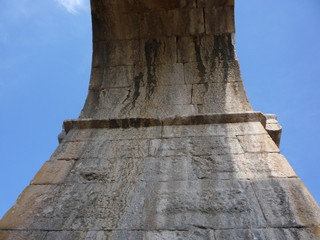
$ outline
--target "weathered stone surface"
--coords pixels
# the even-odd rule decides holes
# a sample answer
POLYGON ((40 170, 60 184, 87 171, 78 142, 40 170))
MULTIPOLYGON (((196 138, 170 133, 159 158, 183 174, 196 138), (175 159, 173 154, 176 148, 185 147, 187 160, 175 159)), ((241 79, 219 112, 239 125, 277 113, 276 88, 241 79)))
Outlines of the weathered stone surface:
POLYGON ((279 149, 278 148, 274 142, 268 134, 262 134, 258 135, 241 135, 237 136, 240 142, 241 146, 245 152, 268 152, 272 153, 273 152, 278 153, 279 149))
POLYGON ((86 142, 63 142, 63 143, 59 145, 57 149, 55 151, 50 158, 50 160, 67 160, 65 161, 77 160, 80 158, 88 143, 86 142))
POLYGON ((47 232, 45 231, 20 231, 18 230, 14 231, 0 230, 0 239, 3 240, 18 240, 35 239, 39 240, 48 239, 46 238, 47 232))
POLYGON ((237 65, 235 56, 233 40, 233 34, 220 34, 218 35, 205 35, 183 36, 177 38, 177 46, 178 62, 185 63, 192 62, 197 64, 200 71, 211 68, 211 71, 213 71, 220 66, 225 68, 232 64, 237 65))
POLYGON ((101 13, 101 15, 92 18, 93 24, 93 34, 95 39, 101 41, 109 39, 115 39, 119 40, 126 39, 135 39, 139 37, 139 25, 140 25, 138 13, 120 14, 119 13, 115 14, 109 14, 101 13))
MULTIPOLYGON (((153 66, 147 67, 141 67, 137 66, 136 69, 136 76, 140 76, 138 75, 142 73, 142 77, 140 82, 140 86, 146 86, 148 82, 148 79, 150 82, 150 78, 154 78, 154 80, 157 86, 174 85, 184 85, 186 84, 184 74, 184 69, 183 64, 178 63, 176 64, 172 63, 174 64, 161 64, 153 66)), ((182 86, 176 86, 178 88, 182 86)), ((173 59, 175 58, 174 56, 173 59)))
POLYGON ((58 148, 0 222, 0 239, 39 239, 48 240, 65 239, 108 240, 206 239, 210 240, 259 239, 319 239, 320 209, 303 185, 279 150, 271 133, 277 131, 275 118, 252 111, 244 89, 234 47, 234 0, 92 0, 93 41, 92 72, 87 100, 79 119, 64 121, 65 133, 58 148))
POLYGON ((203 114, 208 113, 234 112, 242 112, 251 111, 252 109, 244 91, 243 84, 240 82, 236 82, 232 83, 212 83, 208 84, 206 83, 193 85, 192 103, 197 104, 199 109, 199 113, 203 114))
POLYGON ((204 32, 204 20, 203 13, 202 9, 192 9, 184 10, 178 9, 180 10, 156 11, 152 11, 145 13, 144 18, 143 24, 143 28, 142 37, 168 36, 177 36, 186 35, 199 34, 204 32))
POLYGON ((136 221, 129 221, 129 219, 139 219, 136 213, 133 217, 131 211, 143 207, 143 225, 145 228, 154 227, 160 229, 189 229, 193 227, 206 228, 227 228, 251 226, 265 226, 265 222, 251 187, 249 183, 245 181, 220 181, 215 182, 202 180, 203 181, 181 181, 167 182, 149 183, 138 188, 134 194, 133 199, 134 205, 128 211, 129 215, 125 215, 122 227, 127 228, 133 228, 140 224, 136 221))
POLYGON ((98 41, 93 43, 93 49, 92 67, 106 67, 123 65, 125 66, 129 65, 133 65, 139 61, 139 40, 110 40, 106 41, 98 41))
MULTIPOLYGON (((177 62, 176 57, 176 37, 155 36, 151 38, 144 38, 140 39, 140 61, 141 65, 137 66, 143 69, 147 68, 149 70, 149 74, 155 74, 150 67, 160 64, 172 64, 177 62)), ((140 76, 139 75, 141 71, 136 67, 136 76, 140 76)))
POLYGON ((109 88, 126 87, 130 87, 132 83, 130 82, 133 80, 134 76, 134 67, 132 66, 117 66, 119 67, 99 68, 94 68, 92 69, 91 78, 92 79, 90 83, 89 89, 95 90, 99 90, 109 88))
POLYGON ((196 0, 173 0, 175 1, 169 0, 161 0, 163 1, 155 0, 140 0, 138 1, 140 9, 149 10, 161 10, 178 9, 191 8, 195 8, 196 6, 196 0))
POLYGON ((305 187, 299 179, 271 179, 269 180, 258 180, 253 182, 253 185, 268 224, 273 227, 291 227, 320 225, 320 210, 317 204, 305 187))
MULTIPOLYGON (((54 194, 57 187, 54 185, 30 185, 24 190, 17 200, 15 204, 3 217, 0 222, 0 229, 7 229, 5 230, 14 229, 29 229, 32 222, 32 219, 37 217, 37 213, 40 213, 42 208, 41 201, 44 201, 49 198, 54 194)), ((44 214, 52 210, 53 206, 48 205, 46 209, 42 209, 44 214)))
POLYGON ((164 126, 163 131, 163 137, 167 138, 178 137, 192 137, 203 136, 201 137, 208 136, 234 136, 242 134, 265 134, 265 130, 260 122, 251 122, 249 123, 239 123, 219 124, 191 125, 169 126, 164 126))
POLYGON ((44 184, 56 184, 64 182, 65 179, 69 173, 73 166, 75 161, 66 161, 62 160, 58 161, 57 160, 53 161, 47 161, 39 171, 31 182, 31 184, 35 185, 44 184))
POLYGON ((232 6, 222 6, 224 7, 206 8, 205 11, 205 21, 206 33, 218 34, 225 33, 233 33, 235 32, 234 19, 234 7, 232 6))
POLYGON ((215 1, 209 0, 198 0, 198 7, 201 8, 212 8, 218 6, 234 6, 234 0, 213 0, 215 1))

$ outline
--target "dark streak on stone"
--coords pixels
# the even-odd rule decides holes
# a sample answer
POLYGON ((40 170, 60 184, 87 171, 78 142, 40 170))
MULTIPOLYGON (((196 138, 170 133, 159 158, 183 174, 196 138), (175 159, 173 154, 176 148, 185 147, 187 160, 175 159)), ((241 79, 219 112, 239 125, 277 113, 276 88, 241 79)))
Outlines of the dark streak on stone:
POLYGON ((234 60, 235 58, 234 48, 231 35, 216 35, 214 39, 214 44, 215 46, 212 52, 212 60, 211 69, 213 73, 217 68, 217 64, 222 63, 224 74, 223 78, 224 82, 228 82, 229 66, 229 62, 234 60))
POLYGON ((119 128, 120 127, 116 119, 111 119, 109 122, 110 129, 111 128, 119 128))
POLYGON ((138 98, 140 95, 140 84, 143 80, 143 73, 140 72, 139 75, 134 78, 134 90, 132 104, 132 108, 136 107, 135 106, 135 103, 138 98))
POLYGON ((145 44, 145 56, 147 68, 147 93, 146 98, 149 99, 154 92, 155 87, 157 82, 156 75, 156 68, 155 64, 159 54, 159 48, 161 44, 155 39, 149 39, 145 44))
POLYGON ((206 69, 203 63, 201 55, 201 50, 200 45, 201 37, 197 36, 194 36, 193 39, 194 46, 196 57, 198 73, 198 75, 200 78, 199 84, 200 83, 204 84, 207 92, 208 89, 208 84, 205 78, 206 73, 206 69))

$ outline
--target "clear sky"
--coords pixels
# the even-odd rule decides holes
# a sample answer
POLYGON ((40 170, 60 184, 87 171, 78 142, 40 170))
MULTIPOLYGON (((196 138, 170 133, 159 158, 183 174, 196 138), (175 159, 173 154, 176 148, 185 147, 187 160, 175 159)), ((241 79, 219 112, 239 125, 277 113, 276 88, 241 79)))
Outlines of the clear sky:
MULTIPOLYGON (((0 15, 0 131, 0 217, 12 206, 18 196, 58 145, 57 136, 60 132, 63 120, 77 118, 85 101, 90 73, 92 48, 91 43, 91 24, 88 0, 1 0, 0 15)), ((267 113, 276 113, 283 128, 283 133, 280 149, 318 202, 320 202, 320 163, 319 159, 320 139, 320 99, 319 95, 320 85, 320 0, 236 0, 237 50, 243 77, 249 98, 255 110, 267 113)))

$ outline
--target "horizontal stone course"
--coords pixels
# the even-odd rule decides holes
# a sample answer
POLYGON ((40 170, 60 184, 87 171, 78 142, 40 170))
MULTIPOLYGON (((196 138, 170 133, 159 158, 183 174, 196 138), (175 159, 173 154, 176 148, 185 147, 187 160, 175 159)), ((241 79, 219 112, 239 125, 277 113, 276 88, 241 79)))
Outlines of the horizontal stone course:
POLYGON ((151 11, 144 14, 142 26, 142 37, 168 36, 172 36, 191 35, 204 33, 204 18, 202 9, 192 9, 184 10, 178 9, 180 10, 156 11, 151 11))

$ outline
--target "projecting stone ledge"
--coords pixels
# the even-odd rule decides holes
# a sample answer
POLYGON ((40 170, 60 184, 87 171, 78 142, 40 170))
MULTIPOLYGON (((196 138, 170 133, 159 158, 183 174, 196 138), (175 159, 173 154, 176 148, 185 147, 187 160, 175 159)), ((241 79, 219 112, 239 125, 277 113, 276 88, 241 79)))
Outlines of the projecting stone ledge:
POLYGON ((136 118, 114 119, 87 119, 65 120, 63 124, 64 131, 67 133, 74 128, 82 129, 97 128, 131 128, 150 127, 159 126, 182 125, 196 125, 224 123, 231 123, 254 122, 260 122, 265 128, 266 124, 266 117, 260 112, 247 112, 245 113, 239 113, 217 114, 204 115, 186 116, 181 116, 161 119, 149 118, 136 118))
POLYGON ((277 120, 277 116, 274 114, 264 114, 264 115, 266 118, 266 130, 270 136, 279 148, 280 144, 281 137, 282 129, 282 128, 280 124, 279 124, 277 120))

